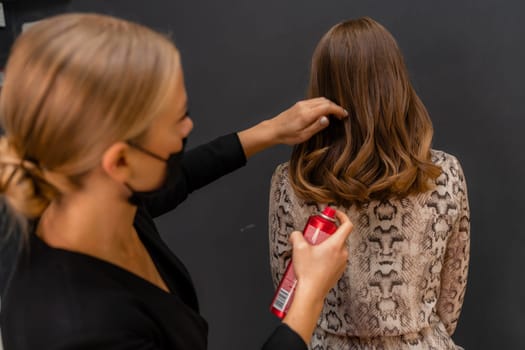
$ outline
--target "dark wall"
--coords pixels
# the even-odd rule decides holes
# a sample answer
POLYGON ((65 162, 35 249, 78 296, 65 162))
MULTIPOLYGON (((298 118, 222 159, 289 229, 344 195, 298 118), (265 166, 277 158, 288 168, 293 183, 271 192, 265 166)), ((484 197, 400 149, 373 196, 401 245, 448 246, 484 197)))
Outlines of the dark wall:
POLYGON ((64 12, 70 2, 69 0, 0 0, 3 4, 6 21, 6 27, 0 29, 0 69, 4 66, 8 57, 9 49, 16 36, 20 34, 23 23, 35 21, 44 17, 64 12))
MULTIPOLYGON (((311 54, 318 40, 327 29, 341 20, 368 15, 385 25, 397 39, 405 55, 414 85, 430 112, 435 126, 434 146, 457 156, 461 160, 467 178, 472 216, 472 237, 470 275, 464 309, 454 339, 468 349, 525 349, 525 339, 521 334, 525 292, 521 258, 525 240, 521 219, 524 212, 525 140, 521 135, 525 129, 524 113, 525 91, 521 83, 525 75, 525 22, 523 18, 525 3, 517 0, 439 1, 351 1, 277 0, 253 1, 73 0, 51 7, 49 11, 95 11, 128 18, 171 33, 182 54, 195 129, 190 138, 190 147, 225 133, 245 128, 286 108, 304 96, 311 54)), ((278 322, 267 310, 273 293, 268 265, 267 218, 269 180, 275 166, 288 159, 290 148, 282 146, 255 156, 246 167, 195 194, 175 211, 157 220, 161 231, 171 248, 186 262, 197 286, 203 313, 210 322, 210 349, 255 349, 278 322)), ((33 16, 36 11, 27 3, 17 16, 33 16)))

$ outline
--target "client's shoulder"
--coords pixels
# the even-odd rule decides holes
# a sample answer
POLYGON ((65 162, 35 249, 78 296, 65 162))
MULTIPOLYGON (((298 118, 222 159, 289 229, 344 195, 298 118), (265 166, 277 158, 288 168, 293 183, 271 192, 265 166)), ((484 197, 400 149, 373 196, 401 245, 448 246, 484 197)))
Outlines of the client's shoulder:
POLYGON ((276 168, 273 174, 277 174, 288 175, 289 167, 289 162, 286 162, 279 164, 276 168))
POLYGON ((439 165, 440 165, 453 162, 457 162, 457 158, 453 155, 444 151, 435 149, 431 149, 431 160, 434 164, 439 165))
POLYGON ((466 193, 466 182, 462 167, 456 156, 439 150, 431 150, 432 162, 441 168, 442 172, 440 176, 435 181, 436 185, 451 188, 453 194, 466 193))
POLYGON ((461 164, 456 156, 446 152, 439 150, 431 149, 431 160, 435 165, 440 166, 445 173, 450 173, 455 176, 459 175, 462 171, 461 164))
POLYGON ((286 162, 279 164, 275 169, 273 173, 272 180, 273 183, 277 182, 282 183, 284 182, 288 182, 289 170, 289 162, 286 162))

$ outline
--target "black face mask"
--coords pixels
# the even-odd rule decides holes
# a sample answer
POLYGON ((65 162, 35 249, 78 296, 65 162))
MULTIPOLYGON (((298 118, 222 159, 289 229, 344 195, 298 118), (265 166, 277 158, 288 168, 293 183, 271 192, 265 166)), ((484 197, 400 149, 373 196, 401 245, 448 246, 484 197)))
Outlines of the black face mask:
POLYGON ((183 147, 181 151, 172 154, 166 159, 133 143, 127 143, 132 147, 154 158, 166 163, 166 174, 163 183, 156 189, 148 191, 135 191, 129 184, 125 184, 132 193, 129 199, 130 203, 137 206, 141 204, 144 200, 153 196, 157 193, 174 186, 182 172, 181 160, 182 160, 187 139, 183 139, 183 147))

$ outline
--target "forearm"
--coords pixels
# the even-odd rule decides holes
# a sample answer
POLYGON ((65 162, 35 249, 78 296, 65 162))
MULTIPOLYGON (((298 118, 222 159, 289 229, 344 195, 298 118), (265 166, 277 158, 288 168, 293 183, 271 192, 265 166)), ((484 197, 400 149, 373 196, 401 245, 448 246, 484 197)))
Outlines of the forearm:
POLYGON ((274 128, 271 125, 271 121, 266 120, 248 129, 238 132, 238 136, 246 157, 249 158, 255 154, 268 148, 272 147, 278 143, 274 128))
POLYGON ((317 292, 312 287, 308 287, 298 284, 292 304, 286 316, 283 320, 288 326, 301 336, 302 339, 308 344, 316 327, 317 321, 322 310, 324 301, 324 298, 319 296, 317 292))

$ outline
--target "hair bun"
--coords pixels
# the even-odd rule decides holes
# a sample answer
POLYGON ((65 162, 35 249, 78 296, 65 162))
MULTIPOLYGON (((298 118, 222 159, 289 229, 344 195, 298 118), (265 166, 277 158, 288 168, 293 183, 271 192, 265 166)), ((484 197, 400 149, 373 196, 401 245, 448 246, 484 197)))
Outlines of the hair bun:
POLYGON ((0 137, 0 194, 4 196, 8 204, 19 213, 29 218, 34 218, 40 216, 51 200, 56 196, 57 192, 55 188, 45 180, 43 170, 34 162, 28 160, 22 159, 16 150, 10 145, 8 137, 0 137))

